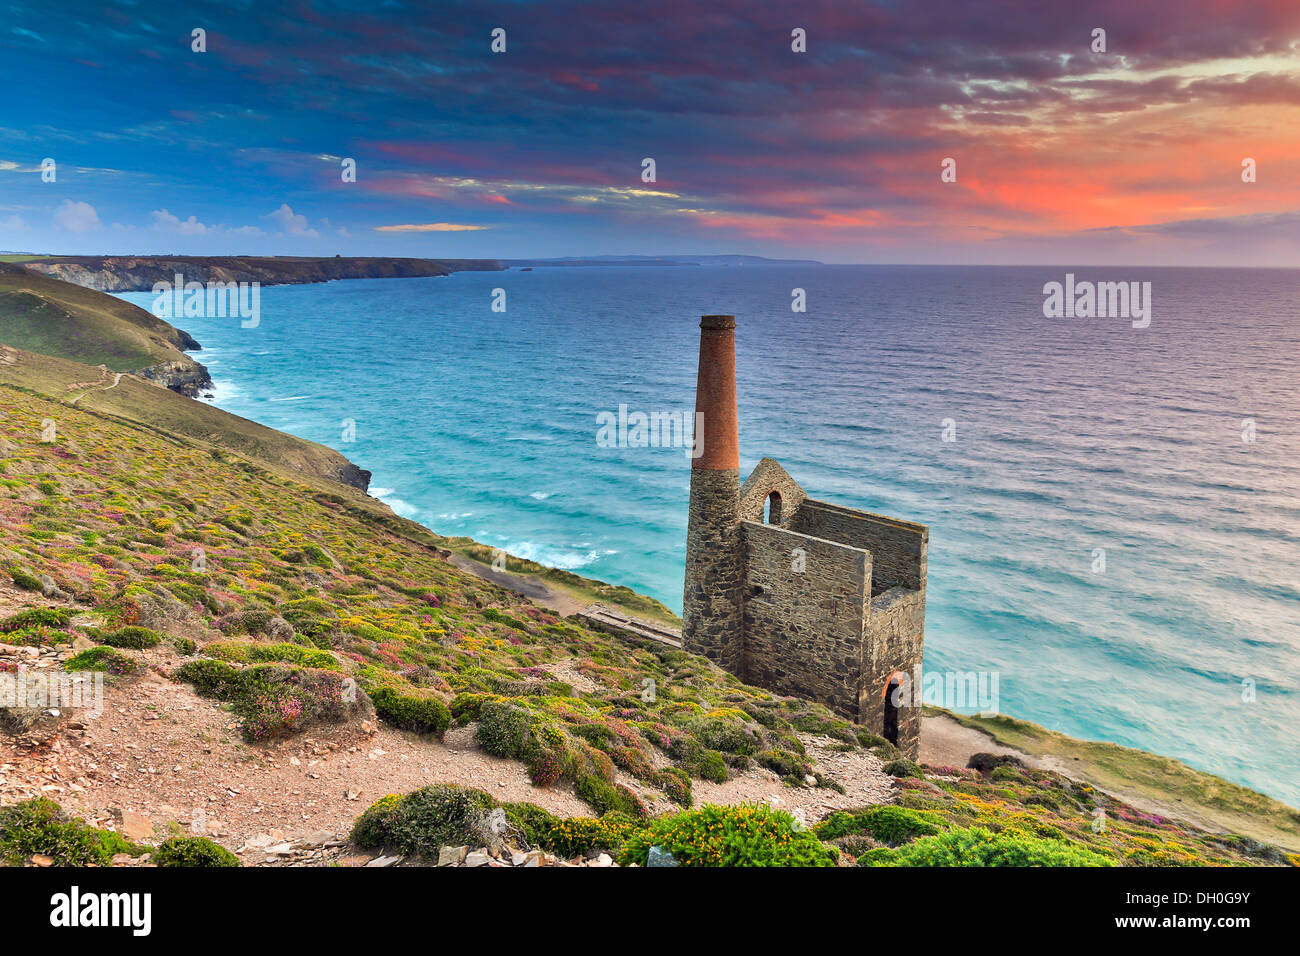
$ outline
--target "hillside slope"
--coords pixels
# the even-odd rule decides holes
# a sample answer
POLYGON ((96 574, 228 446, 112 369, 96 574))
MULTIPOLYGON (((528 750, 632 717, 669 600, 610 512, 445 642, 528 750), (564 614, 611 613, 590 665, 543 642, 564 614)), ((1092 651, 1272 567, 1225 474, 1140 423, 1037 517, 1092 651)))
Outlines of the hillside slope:
MULTIPOLYGON (((238 851, 270 834, 347 833, 351 817, 388 793, 439 781, 491 792, 473 801, 507 800, 532 820, 605 814, 596 830, 556 819, 545 832, 572 853, 574 831, 596 840, 630 837, 651 816, 683 806, 773 801, 813 822, 840 860, 872 865, 926 855, 925 833, 947 848, 998 833, 996 845, 1016 854, 1047 839, 1052 859, 1130 864, 1285 862, 1284 854, 1250 840, 1207 832, 1145 813, 1049 771, 1006 766, 917 768, 887 744, 812 703, 747 686, 699 657, 653 642, 632 643, 589 630, 463 571, 355 491, 328 488, 176 436, 7 384, 0 389, 0 671, 24 666, 105 673, 103 717, 65 708, 0 708, 0 804, 53 795, 71 812, 150 842, 171 832, 205 832, 238 851), (904 836, 879 828, 895 818, 852 812, 884 804, 897 807, 919 846, 892 850, 904 836), (42 440, 40 422, 57 420, 55 440, 42 440), (1103 808, 1110 823, 1100 832, 1090 825, 1103 808)), ((250 848, 246 860, 273 862, 250 848)))
POLYGON ((185 353, 201 348, 193 338, 135 305, 105 294, 34 273, 12 264, 0 263, 0 344, 94 366, 103 365, 111 371, 135 374, 192 396, 211 383, 206 369, 185 353))

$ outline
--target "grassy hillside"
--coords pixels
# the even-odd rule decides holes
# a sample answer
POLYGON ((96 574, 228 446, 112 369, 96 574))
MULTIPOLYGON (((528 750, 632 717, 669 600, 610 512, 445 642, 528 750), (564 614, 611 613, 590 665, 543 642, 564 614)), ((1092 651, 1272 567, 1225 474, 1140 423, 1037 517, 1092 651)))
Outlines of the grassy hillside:
POLYGON ((374 700, 381 717, 437 733, 452 719, 488 723, 489 752, 524 759, 538 782, 570 786, 595 809, 634 808, 639 801, 615 783, 615 768, 680 802, 689 802, 691 775, 725 779, 729 769, 759 763, 799 780, 810 770, 795 729, 826 729, 842 737, 846 747, 862 749, 852 728, 820 706, 751 689, 697 657, 659 646, 634 647, 574 625, 450 565, 437 550, 416 543, 342 495, 151 431, 23 391, 1 387, 5 417, 0 423, 0 564, 20 585, 46 576, 92 614, 105 633, 137 624, 171 637, 194 639, 201 656, 178 675, 233 704, 250 739, 282 736, 321 716, 321 702, 300 686, 292 717, 278 709, 283 700, 256 666, 299 668, 302 682, 320 688, 320 673, 350 676, 374 700), (38 424, 47 417, 60 422, 57 442, 39 442, 38 424), (555 668, 569 661, 577 678, 555 668))
MULTIPOLYGON (((748 687, 702 658, 648 642, 639 645, 587 630, 455 567, 436 549, 411 537, 409 525, 361 504, 365 496, 325 485, 26 390, 0 385, 0 568, 15 585, 55 594, 42 609, 0 619, 5 643, 60 648, 88 635, 95 644, 66 660, 66 670, 103 669, 114 687, 148 667, 224 703, 250 746, 262 747, 323 725, 366 719, 370 705, 389 724, 438 738, 454 723, 470 725, 483 751, 523 762, 537 787, 569 789, 601 819, 560 819, 528 805, 510 805, 510 818, 528 841, 567 855, 600 846, 639 863, 651 844, 672 846, 680 859, 705 865, 737 859, 875 865, 969 862, 1112 865, 1284 863, 1287 856, 1247 838, 1209 834, 1127 806, 1055 773, 1002 764, 977 770, 918 767, 900 759, 892 747, 815 704, 748 687), (894 805, 837 812, 807 834, 787 815, 741 808, 651 819, 651 802, 692 808, 697 780, 720 781, 761 765, 796 787, 836 787, 817 773, 800 735, 828 736, 841 753, 873 751, 899 780, 894 805), (38 424, 49 417, 59 422, 57 441, 40 441, 38 424), (1105 811, 1106 827, 1094 829, 1098 809, 1105 811), (362 694, 345 695, 349 680, 362 694)), ((489 809, 495 800, 445 787, 407 799, 385 798, 363 820, 357 842, 429 852, 450 836, 432 824, 429 806, 489 809)), ((32 805, 14 819, 49 818, 50 810, 32 805)))
POLYGON ((191 338, 144 310, 117 298, 34 273, 17 266, 0 264, 0 344, 95 366, 103 364, 116 373, 135 371, 165 363, 195 364, 182 349, 198 347, 191 338))
POLYGON ((1049 758, 1065 767, 1072 776, 1083 777, 1101 788, 1131 795, 1132 799, 1159 805, 1165 812, 1206 826, 1228 830, 1300 852, 1300 812, 1272 798, 1167 757, 1106 742, 1079 740, 1040 726, 1003 715, 988 717, 948 714, 952 718, 969 727, 983 731, 999 743, 1033 756, 1049 758))
MULTIPOLYGON (((123 376, 115 385, 88 365, 16 349, 6 349, 0 356, 0 382, 24 388, 66 405, 91 410, 138 424, 162 434, 191 441, 216 452, 222 450, 312 478, 363 485, 365 475, 342 455, 323 446, 282 433, 130 376, 123 376)), ((63 416, 58 409, 51 417, 57 424, 63 416)))

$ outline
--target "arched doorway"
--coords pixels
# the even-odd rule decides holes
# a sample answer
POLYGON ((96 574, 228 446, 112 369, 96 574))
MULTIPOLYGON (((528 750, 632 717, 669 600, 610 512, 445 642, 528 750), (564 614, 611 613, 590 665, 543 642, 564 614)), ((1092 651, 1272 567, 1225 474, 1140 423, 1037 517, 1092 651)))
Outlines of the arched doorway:
POLYGON ((901 686, 901 678, 895 674, 890 676, 885 692, 883 725, 882 736, 893 745, 897 746, 899 735, 899 707, 897 702, 898 692, 901 686))

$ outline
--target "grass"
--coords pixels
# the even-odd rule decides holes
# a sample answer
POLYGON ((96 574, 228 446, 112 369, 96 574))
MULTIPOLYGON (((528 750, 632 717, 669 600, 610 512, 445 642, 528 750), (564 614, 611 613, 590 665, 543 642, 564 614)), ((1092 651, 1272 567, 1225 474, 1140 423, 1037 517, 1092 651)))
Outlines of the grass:
POLYGON ((10 346, 95 366, 102 364, 114 371, 133 371, 166 362, 193 363, 181 347, 187 340, 177 330, 142 308, 109 295, 15 267, 0 269, 0 341, 10 346))
MULTIPOLYGON (((400 727, 438 736, 451 720, 475 722, 485 713, 515 715, 521 733, 500 751, 526 762, 539 784, 573 789, 595 809, 643 813, 642 798, 625 784, 668 804, 689 805, 692 778, 722 779, 760 761, 799 776, 808 763, 795 726, 813 726, 838 735, 851 749, 862 749, 852 727, 822 706, 749 687, 698 657, 652 642, 635 644, 581 627, 448 563, 436 537, 391 515, 381 504, 339 487, 313 483, 81 407, 59 405, 41 394, 0 386, 7 415, 0 421, 0 519, 10 531, 0 543, 0 564, 47 576, 85 607, 95 631, 165 654, 182 640, 197 640, 196 656, 177 670, 203 692, 228 701, 251 741, 293 733, 318 720, 350 719, 356 712, 330 703, 344 683, 376 698, 380 717, 400 727), (554 676, 561 664, 585 677, 594 689, 581 691, 554 676), (60 424, 55 442, 42 442, 32 425, 54 416, 60 424)), ((122 675, 137 670, 139 649, 100 646, 73 659, 76 664, 122 675)))
POLYGON ((1083 777, 1101 788, 1140 802, 1149 802, 1203 826, 1225 830, 1300 852, 1300 812, 1265 795, 1159 755, 1107 742, 1079 740, 1026 721, 1000 715, 992 717, 969 716, 931 709, 927 713, 943 713, 965 726, 988 733, 998 743, 1034 756, 1050 756, 1070 763, 1071 774, 1083 777))

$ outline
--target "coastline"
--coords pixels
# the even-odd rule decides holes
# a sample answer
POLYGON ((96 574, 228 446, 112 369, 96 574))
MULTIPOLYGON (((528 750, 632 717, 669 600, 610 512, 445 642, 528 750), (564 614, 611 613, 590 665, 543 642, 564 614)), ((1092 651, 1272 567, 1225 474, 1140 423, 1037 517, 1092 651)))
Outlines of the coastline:
MULTIPOLYGON (((383 500, 367 494, 358 484, 340 480, 337 474, 311 473, 327 480, 313 483, 319 488, 331 483, 350 511, 365 513, 370 520, 403 537, 438 551, 457 568, 548 607, 565 616, 598 600, 627 608, 631 614, 646 613, 636 602, 656 602, 633 591, 508 555, 504 571, 491 567, 496 550, 466 537, 447 537, 426 526, 396 514, 383 500)), ((79 399, 78 407, 117 417, 125 417, 158 431, 171 430, 200 445, 213 445, 191 429, 176 427, 174 408, 201 406, 211 410, 204 427, 230 450, 294 471, 297 467, 286 454, 301 446, 313 446, 357 472, 364 471, 340 453, 240 417, 202 401, 165 392, 161 400, 156 385, 133 384, 129 376, 116 389, 91 390, 79 399), (229 445, 231 425, 264 435, 261 444, 246 444, 241 432, 238 448, 229 445), (138 397, 129 415, 123 415, 122 397, 138 397)), ((1144 778, 1110 788, 1122 796, 1142 799, 1141 790, 1159 789, 1167 766, 1179 768, 1191 780, 1200 781, 1216 802, 1223 791, 1232 794, 1230 805, 1244 793, 1268 802, 1278 820, 1300 820, 1295 810, 1255 791, 1145 751, 1073 738, 1039 728, 1039 737, 1054 741, 1053 746, 1110 748, 1123 755, 1124 764, 1140 766, 1144 778)), ((1174 796, 1165 805, 1182 815, 1212 822, 1223 808, 1212 805, 1196 810, 1196 801, 1174 796)), ((54 378, 61 382, 72 381, 70 366, 59 368, 54 378)), ((1284 833, 1273 841, 1295 846, 1299 840, 1284 833)), ((995 742, 989 749, 996 749, 998 735, 980 727, 983 737, 995 742)), ((187 334, 173 329, 175 336, 197 345, 187 334)), ((29 364, 36 361, 58 362, 27 354, 29 364)), ((1016 725, 1032 728, 1038 726, 1013 720, 1016 725)), ((658 605, 669 619, 675 619, 663 605, 658 605)), ((85 365, 79 373, 84 381, 85 365)))
MULTIPOLYGON (((1017 755, 1029 765, 1055 770, 1091 782, 1106 778, 1106 791, 1155 813, 1190 819, 1202 826, 1244 831, 1295 850, 1300 849, 1300 814, 1274 798, 1152 752, 1092 739, 1074 738, 1031 723, 1007 717, 1012 726, 1033 729, 1009 744, 988 726, 980 726, 962 715, 926 712, 922 740, 923 751, 936 760, 953 756, 954 748, 1017 755), (1239 808, 1238 800, 1249 804, 1256 796, 1290 813, 1295 825, 1287 828, 1252 825, 1250 813, 1239 808), (1188 792, 1163 794, 1159 788, 1170 773, 1181 779, 1188 792), (1106 770, 1114 759, 1134 769, 1135 779, 1127 781, 1106 770), (1200 806, 1188 791, 1203 788, 1214 795, 1209 806, 1200 806), (1027 743, 1034 738, 1055 741, 1052 748, 1036 750, 1027 743), (1070 750, 1065 757, 1052 753, 1051 749, 1070 750)), ((382 499, 367 495, 375 504, 391 514, 394 520, 417 528, 434 539, 454 566, 566 616, 579 612, 596 597, 628 609, 630 613, 646 613, 632 599, 653 600, 632 591, 506 554, 504 567, 492 567, 495 549, 467 537, 445 537, 436 529, 396 514, 382 499), (592 594, 593 587, 624 592, 613 597, 592 594)), ((670 613, 669 621, 680 621, 670 613)))

